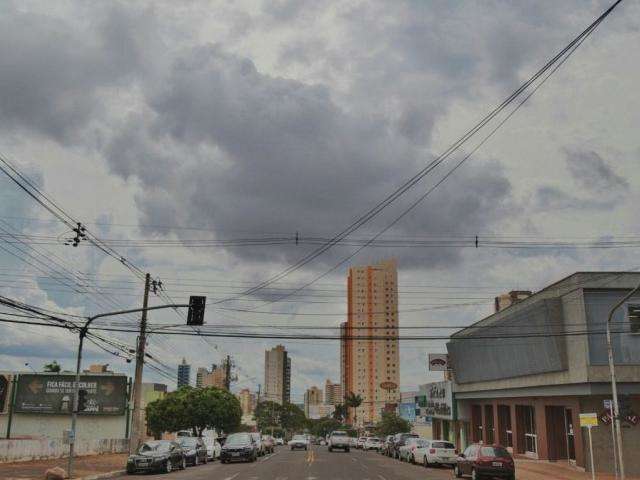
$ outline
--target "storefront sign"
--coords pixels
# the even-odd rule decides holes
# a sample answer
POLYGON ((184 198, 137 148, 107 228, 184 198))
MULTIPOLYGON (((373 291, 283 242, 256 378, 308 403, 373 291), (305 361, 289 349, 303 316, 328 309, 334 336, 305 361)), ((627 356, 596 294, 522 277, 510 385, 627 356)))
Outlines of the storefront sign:
POLYGON ((584 414, 579 414, 580 424, 581 427, 589 427, 598 426, 598 415, 595 413, 582 413, 584 414))
MULTIPOLYGON (((15 409, 16 413, 67 414, 71 413, 75 383, 75 375, 43 374, 21 374, 18 379, 15 409)), ((81 375, 79 388, 87 390, 87 407, 79 414, 113 415, 121 415, 125 413, 127 390, 127 376, 120 376, 81 375)))
POLYGON ((426 400, 424 408, 421 409, 421 413, 429 417, 448 420, 453 420, 453 402, 451 384, 450 380, 449 381, 436 382, 424 385, 420 387, 420 394, 424 395, 426 400))
POLYGON ((449 363, 447 354, 428 354, 428 371, 447 371, 449 367, 448 368, 449 363))

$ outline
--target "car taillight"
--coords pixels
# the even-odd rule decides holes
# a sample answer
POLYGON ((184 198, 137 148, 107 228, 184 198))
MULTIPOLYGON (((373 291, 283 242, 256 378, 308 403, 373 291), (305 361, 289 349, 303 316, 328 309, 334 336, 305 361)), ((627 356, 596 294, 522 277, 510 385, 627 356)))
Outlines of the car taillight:
POLYGON ((437 451, 433 448, 432 447, 429 451, 430 454, 435 454, 436 452, 437 451))
POLYGON ((412 447, 412 451, 415 451, 416 447, 415 445, 413 446, 412 447))

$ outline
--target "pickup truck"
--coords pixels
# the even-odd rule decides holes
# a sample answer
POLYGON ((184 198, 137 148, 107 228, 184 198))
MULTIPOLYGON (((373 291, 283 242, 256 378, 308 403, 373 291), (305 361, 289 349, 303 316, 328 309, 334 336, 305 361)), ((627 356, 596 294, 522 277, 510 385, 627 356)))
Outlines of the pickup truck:
POLYGON ((346 452, 350 452, 350 446, 351 442, 350 438, 345 431, 333 431, 329 437, 328 442, 328 449, 330 453, 335 449, 340 449, 346 452))

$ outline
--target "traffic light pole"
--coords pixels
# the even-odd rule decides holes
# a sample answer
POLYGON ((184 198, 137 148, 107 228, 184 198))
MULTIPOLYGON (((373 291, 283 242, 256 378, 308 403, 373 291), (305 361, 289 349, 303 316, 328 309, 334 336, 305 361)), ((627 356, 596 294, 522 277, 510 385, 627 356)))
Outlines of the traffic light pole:
POLYGON ((145 320, 145 329, 146 327, 146 313, 151 310, 155 310, 171 308, 188 308, 191 304, 170 304, 148 307, 144 301, 145 306, 142 308, 130 309, 104 313, 88 317, 84 325, 80 328, 79 335, 79 343, 77 357, 76 375, 74 389, 71 425, 69 454, 68 467, 68 478, 72 478, 73 474, 73 466, 75 450, 76 434, 80 378, 83 344, 91 323, 99 318, 118 315, 143 312, 145 320))

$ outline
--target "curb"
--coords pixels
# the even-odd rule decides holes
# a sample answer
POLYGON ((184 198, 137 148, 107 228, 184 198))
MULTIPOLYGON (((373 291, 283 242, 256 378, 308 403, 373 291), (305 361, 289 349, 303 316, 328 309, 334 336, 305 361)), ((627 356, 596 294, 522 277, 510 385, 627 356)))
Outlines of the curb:
POLYGON ((118 477, 126 473, 126 470, 119 470, 115 471, 111 471, 106 473, 74 478, 74 480, 97 480, 108 479, 118 477))

